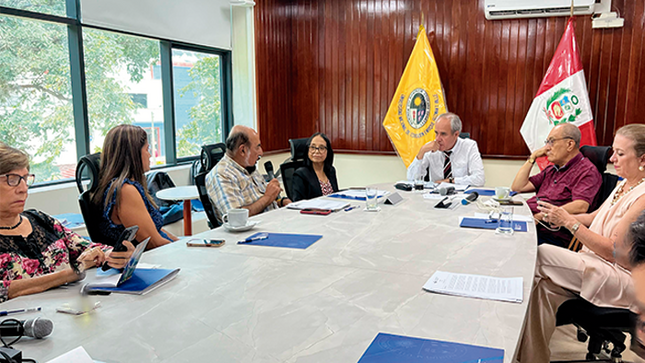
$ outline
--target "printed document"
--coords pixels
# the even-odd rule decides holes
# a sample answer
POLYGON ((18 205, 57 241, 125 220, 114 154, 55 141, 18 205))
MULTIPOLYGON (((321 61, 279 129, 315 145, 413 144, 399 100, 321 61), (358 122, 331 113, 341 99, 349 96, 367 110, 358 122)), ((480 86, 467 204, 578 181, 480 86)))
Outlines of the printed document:
POLYGON ((304 209, 322 209, 336 211, 340 210, 349 206, 351 204, 346 201, 331 200, 329 199, 318 198, 310 200, 304 200, 296 202, 291 203, 286 207, 289 209, 303 210, 304 209))
POLYGON ((501 278, 478 275, 452 273, 440 271, 436 271, 423 287, 424 290, 437 293, 451 295, 512 302, 521 303, 523 300, 523 278, 519 277, 515 278, 501 278))

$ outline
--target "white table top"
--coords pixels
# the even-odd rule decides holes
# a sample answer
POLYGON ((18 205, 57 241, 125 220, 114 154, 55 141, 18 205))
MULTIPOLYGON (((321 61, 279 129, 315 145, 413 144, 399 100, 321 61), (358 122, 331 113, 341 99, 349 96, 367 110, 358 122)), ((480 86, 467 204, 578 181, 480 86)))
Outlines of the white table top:
POLYGON ((171 200, 173 201, 199 199, 199 195, 198 190, 196 186, 181 186, 159 190, 156 194, 156 197, 163 200, 171 200))
MULTIPOLYGON (((220 228, 197 235, 206 238, 225 238, 226 244, 220 248, 186 248, 185 240, 145 253, 141 262, 183 269, 174 280, 145 296, 118 295, 90 297, 102 301, 102 307, 92 314, 78 317, 54 312, 55 308, 67 302, 79 300, 78 286, 18 298, 2 304, 2 309, 43 306, 42 314, 22 314, 17 318, 26 319, 39 315, 54 320, 55 329, 51 336, 42 340, 25 339, 14 345, 23 355, 43 362, 81 345, 97 360, 114 362, 357 362, 375 336, 381 332, 500 348, 505 349, 505 362, 511 362, 520 336, 531 287, 537 250, 535 226, 529 222, 529 232, 500 237, 490 230, 459 229, 458 216, 471 215, 478 209, 474 205, 460 206, 455 210, 436 210, 432 208, 436 201, 424 200, 420 193, 399 192, 405 199, 398 206, 381 205, 381 212, 364 212, 361 207, 348 212, 340 211, 327 216, 301 214, 294 210, 282 209, 254 217, 262 222, 249 232, 234 234, 220 228), (522 304, 457 297, 428 293, 421 287, 437 269, 452 272, 524 278, 524 300, 522 304), (235 244, 257 231, 323 234, 323 238, 304 250, 235 244)), ((516 214, 531 214, 526 206, 514 208, 516 214)))

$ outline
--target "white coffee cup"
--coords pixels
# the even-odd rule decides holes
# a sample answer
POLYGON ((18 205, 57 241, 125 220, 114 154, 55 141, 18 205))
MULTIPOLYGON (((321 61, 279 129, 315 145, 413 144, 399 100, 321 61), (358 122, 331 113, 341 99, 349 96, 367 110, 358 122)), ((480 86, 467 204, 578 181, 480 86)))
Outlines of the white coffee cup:
POLYGON ((495 195, 497 199, 508 199, 510 195, 510 188, 506 187, 496 187, 495 190, 495 195))
POLYGON ((222 217, 223 221, 232 227, 241 227, 247 225, 249 209, 231 209, 222 217))

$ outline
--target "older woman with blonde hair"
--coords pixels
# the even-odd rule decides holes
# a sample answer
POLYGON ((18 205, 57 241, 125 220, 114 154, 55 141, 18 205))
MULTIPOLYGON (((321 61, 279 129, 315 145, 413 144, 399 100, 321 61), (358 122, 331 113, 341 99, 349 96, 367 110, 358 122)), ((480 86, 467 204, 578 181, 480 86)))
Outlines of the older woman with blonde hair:
POLYGON ((136 225, 139 227, 135 238, 139 242, 151 237, 146 248, 151 249, 170 243, 178 238, 161 228, 163 224, 162 216, 147 190, 145 172, 150 170, 149 160, 151 156, 146 131, 141 127, 130 125, 120 125, 111 129, 106 136, 101 157, 98 189, 92 197, 93 206, 102 210, 102 218, 98 224, 108 243, 114 244, 125 228, 136 225))
POLYGON ((632 124, 619 128, 614 139, 612 160, 618 176, 623 178, 601 207, 593 213, 572 215, 562 208, 543 202, 537 202, 545 220, 555 227, 567 228, 584 246, 578 253, 551 245, 542 245, 538 247, 537 263, 533 288, 527 314, 527 319, 518 357, 521 362, 548 362, 550 358, 549 342, 555 329, 557 308, 567 300, 580 297, 598 306, 628 308, 635 311, 633 285, 631 278, 629 256, 631 244, 628 234, 630 224, 634 222, 645 207, 645 124, 632 124))
POLYGON ((64 227, 60 222, 45 213, 35 210, 23 210, 28 196, 28 189, 35 179, 35 175, 29 172, 29 158, 26 153, 0 142, 0 273, 2 277, 0 288, 0 302, 19 296, 41 292, 60 285, 82 279, 86 268, 102 265, 105 260, 112 267, 123 268, 135 247, 128 242, 124 243, 129 249, 125 252, 113 252, 110 246, 90 242, 64 227))

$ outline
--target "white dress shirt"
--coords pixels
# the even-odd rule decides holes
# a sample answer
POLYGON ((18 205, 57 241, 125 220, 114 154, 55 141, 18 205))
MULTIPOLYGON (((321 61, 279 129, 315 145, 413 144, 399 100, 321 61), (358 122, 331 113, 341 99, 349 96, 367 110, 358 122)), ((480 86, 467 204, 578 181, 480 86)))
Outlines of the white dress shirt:
MULTIPOLYGON (((452 173, 455 184, 459 184, 475 186, 483 186, 485 182, 484 170, 483 163, 475 140, 458 138, 452 149, 451 160, 452 173)), ((416 156, 414 160, 407 169, 407 176, 408 180, 423 179, 427 170, 430 170, 430 180, 435 181, 444 179, 443 173, 445 157, 443 151, 427 152, 420 161, 416 156)))

